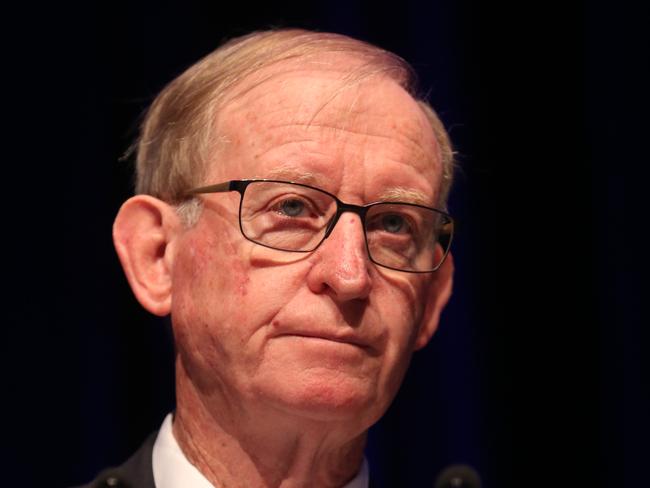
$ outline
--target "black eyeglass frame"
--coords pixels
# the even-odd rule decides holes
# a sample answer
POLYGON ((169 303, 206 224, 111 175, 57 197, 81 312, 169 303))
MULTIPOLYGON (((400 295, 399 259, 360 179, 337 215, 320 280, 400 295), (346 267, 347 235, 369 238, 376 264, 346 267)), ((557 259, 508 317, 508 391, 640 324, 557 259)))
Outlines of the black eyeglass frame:
POLYGON ((191 189, 185 192, 185 197, 193 197, 199 194, 216 193, 222 193, 236 191, 240 194, 240 201, 238 213, 240 231, 245 238, 255 244, 271 249, 287 252, 309 253, 315 251, 329 236, 338 222, 342 214, 346 212, 352 212, 360 217, 362 225, 367 254, 371 262, 379 266, 396 271, 419 274, 436 272, 444 262, 450 251, 454 232, 454 219, 447 213, 438 209, 408 202, 392 201, 379 201, 360 206, 343 202, 337 196, 322 189, 301 183, 281 180, 267 179, 246 179, 244 180, 232 180, 216 184, 191 189), (337 207, 336 212, 327 225, 323 237, 313 248, 306 250, 298 250, 278 248, 262 243, 247 236, 242 225, 242 210, 245 191, 250 184, 259 182, 288 184, 306 188, 320 192, 329 196, 336 202, 337 207), (439 262, 433 269, 420 271, 416 270, 407 270, 389 266, 376 261, 373 257, 369 248, 365 220, 368 211, 375 205, 396 204, 422 208, 442 215, 446 220, 442 226, 449 226, 449 241, 439 262))

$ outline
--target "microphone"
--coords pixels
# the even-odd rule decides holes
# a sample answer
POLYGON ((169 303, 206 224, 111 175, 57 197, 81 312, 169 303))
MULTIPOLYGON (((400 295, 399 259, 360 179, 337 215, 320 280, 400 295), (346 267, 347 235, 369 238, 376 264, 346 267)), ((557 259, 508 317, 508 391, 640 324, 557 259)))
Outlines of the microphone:
POLYGON ((91 488, 132 488, 132 485, 124 479, 118 469, 108 469, 101 473, 91 486, 91 488))
POLYGON ((442 471, 438 476, 435 483, 435 488, 481 488, 481 480, 476 470, 467 465, 458 464, 449 466, 442 471))

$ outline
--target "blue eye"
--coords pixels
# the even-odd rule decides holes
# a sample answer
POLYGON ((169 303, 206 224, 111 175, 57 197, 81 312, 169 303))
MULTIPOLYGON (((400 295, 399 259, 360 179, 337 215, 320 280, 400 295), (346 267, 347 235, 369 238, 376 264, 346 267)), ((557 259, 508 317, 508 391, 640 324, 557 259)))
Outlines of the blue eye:
POLYGON ((290 217, 296 217, 300 215, 304 211, 305 205, 303 201, 296 199, 289 199, 281 202, 278 207, 278 211, 283 214, 290 217))
POLYGON ((388 214, 383 216, 382 217, 382 228, 386 231, 392 233, 398 233, 402 231, 406 226, 405 220, 402 216, 394 214, 388 214))

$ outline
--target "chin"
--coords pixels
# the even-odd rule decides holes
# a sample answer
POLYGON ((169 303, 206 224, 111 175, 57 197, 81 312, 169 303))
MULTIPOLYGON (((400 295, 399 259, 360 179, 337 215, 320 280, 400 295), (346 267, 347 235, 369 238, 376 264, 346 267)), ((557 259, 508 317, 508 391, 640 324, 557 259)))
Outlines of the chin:
POLYGON ((322 422, 352 423, 362 426, 364 430, 377 420, 383 411, 376 394, 370 386, 368 381, 363 382, 358 378, 328 378, 324 375, 313 382, 303 379, 295 378, 293 382, 288 382, 270 392, 273 397, 271 401, 284 411, 296 416, 322 422))

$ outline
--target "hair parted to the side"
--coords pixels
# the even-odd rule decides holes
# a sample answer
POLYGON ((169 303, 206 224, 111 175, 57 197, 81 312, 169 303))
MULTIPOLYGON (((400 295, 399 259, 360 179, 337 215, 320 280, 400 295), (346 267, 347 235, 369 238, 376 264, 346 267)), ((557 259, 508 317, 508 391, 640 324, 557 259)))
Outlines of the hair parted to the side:
POLYGON ((174 204, 183 203, 186 190, 205 183, 203 178, 219 140, 219 135, 215 133, 215 125, 219 110, 232 94, 234 88, 243 80, 262 69, 286 60, 304 60, 330 53, 342 53, 359 59, 361 65, 349 76, 353 82, 378 73, 394 80, 416 99, 429 120, 440 148, 443 172, 439 198, 440 205, 445 204, 452 181, 454 166, 454 155, 448 135, 442 123, 431 106, 418 96, 416 75, 410 65, 398 56, 368 43, 337 34, 314 32, 296 29, 283 29, 257 32, 231 40, 196 63, 166 86, 153 102, 145 116, 136 147, 136 193, 151 195, 174 204))

